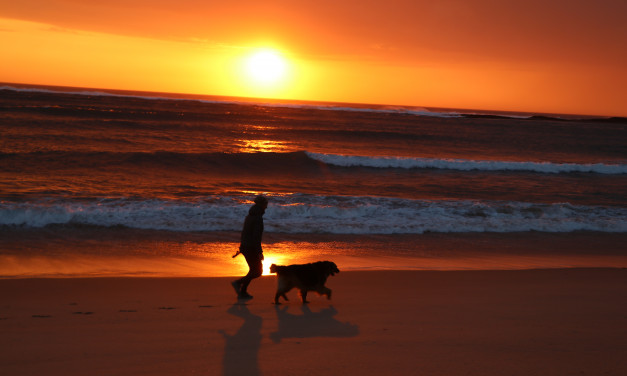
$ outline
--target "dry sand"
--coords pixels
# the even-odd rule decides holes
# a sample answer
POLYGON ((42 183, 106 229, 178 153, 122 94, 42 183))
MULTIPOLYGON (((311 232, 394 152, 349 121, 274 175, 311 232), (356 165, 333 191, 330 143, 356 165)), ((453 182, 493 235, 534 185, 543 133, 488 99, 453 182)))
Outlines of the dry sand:
POLYGON ((627 375, 627 269, 561 269, 556 270, 497 271, 388 271, 344 272, 330 278, 327 285, 335 291, 332 302, 312 294, 309 305, 301 305, 295 291, 289 292, 290 302, 279 306, 271 304, 276 282, 273 275, 254 281, 249 291, 256 297, 245 304, 238 304, 229 283, 232 278, 121 278, 0 280, 0 375, 545 375, 627 375))

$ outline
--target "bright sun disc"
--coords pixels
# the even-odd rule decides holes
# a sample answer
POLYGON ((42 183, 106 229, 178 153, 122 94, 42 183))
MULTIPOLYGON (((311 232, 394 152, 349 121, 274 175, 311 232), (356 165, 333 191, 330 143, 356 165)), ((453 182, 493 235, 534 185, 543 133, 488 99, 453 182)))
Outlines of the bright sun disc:
POLYGON ((255 53, 248 58, 246 68, 248 75, 257 82, 265 84, 271 84, 276 83, 284 77, 286 71, 287 65, 285 60, 278 52, 270 50, 263 50, 255 53))

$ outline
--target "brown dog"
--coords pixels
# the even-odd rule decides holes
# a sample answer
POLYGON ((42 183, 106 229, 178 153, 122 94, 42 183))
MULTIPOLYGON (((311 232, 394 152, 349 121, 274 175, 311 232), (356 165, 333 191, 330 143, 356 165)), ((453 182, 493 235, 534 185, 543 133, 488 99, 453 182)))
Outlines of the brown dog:
POLYGON ((303 303, 309 303, 306 299, 308 291, 314 291, 321 295, 326 295, 330 300, 332 291, 324 285, 328 277, 340 272, 335 263, 328 261, 315 262, 315 263, 292 265, 283 266, 272 264, 270 268, 270 273, 276 273, 278 278, 278 283, 276 295, 274 300, 275 304, 279 304, 279 297, 283 297, 285 300, 289 300, 285 294, 293 288, 299 288, 301 299, 303 303))

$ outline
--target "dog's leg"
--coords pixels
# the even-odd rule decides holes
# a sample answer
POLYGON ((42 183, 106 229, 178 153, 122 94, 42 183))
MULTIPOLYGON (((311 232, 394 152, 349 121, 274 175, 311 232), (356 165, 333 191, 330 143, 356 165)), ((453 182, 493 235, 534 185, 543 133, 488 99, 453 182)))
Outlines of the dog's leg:
POLYGON ((332 290, 328 288, 325 287, 325 291, 324 293, 327 297, 328 300, 332 300, 331 299, 332 290))
POLYGON ((276 304, 280 304, 279 299, 282 296, 286 301, 289 300, 286 295, 287 292, 293 288, 293 286, 284 279, 279 277, 277 289, 275 296, 274 303, 276 304))
POLYGON ((320 295, 326 295, 328 300, 332 299, 331 298, 331 296, 332 290, 324 286, 323 286, 316 290, 316 292, 320 295))
POLYGON ((308 291, 305 289, 301 289, 300 292, 301 299, 303 304, 310 303, 306 300, 308 291))
POLYGON ((278 305, 278 304, 282 304, 279 301, 279 297, 283 297, 286 301, 290 301, 289 300, 284 292, 277 291, 276 295, 275 293, 274 303, 278 305))
POLYGON ((280 304, 279 299, 279 298, 282 294, 278 292, 276 294, 275 293, 274 304, 278 305, 280 304))

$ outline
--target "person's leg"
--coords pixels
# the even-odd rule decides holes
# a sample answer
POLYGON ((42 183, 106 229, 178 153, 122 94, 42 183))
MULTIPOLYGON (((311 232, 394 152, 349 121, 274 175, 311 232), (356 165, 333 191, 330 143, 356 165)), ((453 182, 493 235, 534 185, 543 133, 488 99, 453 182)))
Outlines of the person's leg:
POLYGON ((240 284, 240 295, 244 296, 248 295, 247 289, 249 285, 252 280, 261 276, 263 271, 262 261, 259 255, 252 255, 244 254, 249 268, 248 274, 239 280, 240 284))

